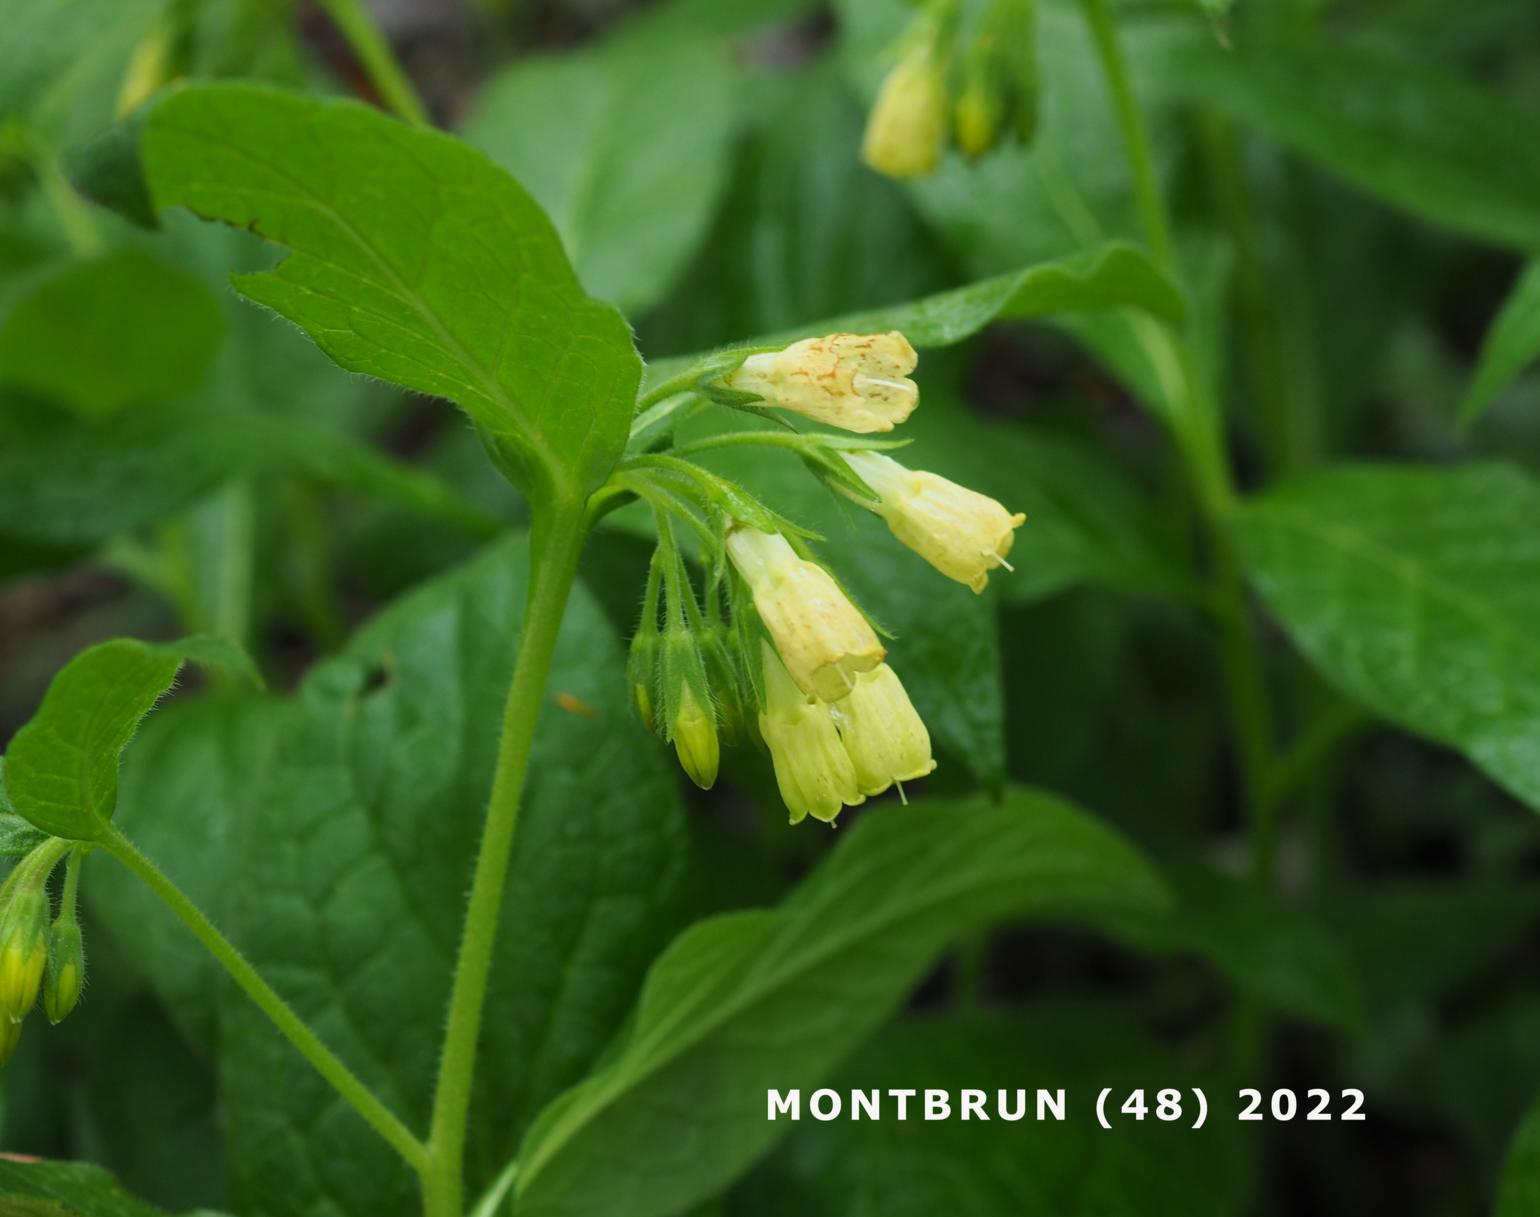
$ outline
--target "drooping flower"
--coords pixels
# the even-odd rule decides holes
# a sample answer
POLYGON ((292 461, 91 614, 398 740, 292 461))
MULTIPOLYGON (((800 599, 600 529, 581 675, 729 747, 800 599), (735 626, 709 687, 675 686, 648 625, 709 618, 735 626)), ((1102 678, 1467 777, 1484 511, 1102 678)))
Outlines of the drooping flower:
POLYGON ((867 165, 878 172, 895 179, 925 176, 936 168, 945 145, 948 107, 944 67, 930 40, 921 40, 892 68, 884 80, 868 118, 860 154, 867 165))
POLYGON ((726 547, 730 560, 748 585, 758 613, 790 675, 806 696, 832 703, 848 694, 857 675, 881 663, 886 653, 869 624, 823 568, 798 556, 784 537, 739 525, 727 534, 726 547))
POLYGON ((918 387, 909 377, 919 358, 905 336, 895 332, 865 335, 838 333, 799 341, 779 351, 751 355, 723 381, 729 388, 761 397, 769 403, 835 427, 858 433, 886 432, 909 417, 918 403, 918 387))
POLYGON ((885 663, 857 677, 851 694, 831 708, 833 717, 854 768, 859 789, 865 795, 876 795, 888 789, 893 783, 913 780, 930 774, 936 767, 928 732, 895 672, 885 663))
POLYGON ((794 825, 809 815, 824 822, 833 822, 843 808, 864 802, 852 759, 841 739, 829 706, 821 701, 808 701, 770 647, 762 647, 766 707, 759 714, 760 731, 771 754, 779 790, 794 825))
POLYGON ((849 466, 881 497, 878 503, 851 495, 855 501, 881 515, 896 538, 948 577, 969 586, 976 593, 982 592, 993 569, 1006 565, 1016 528, 1026 521, 1022 513, 1011 513, 995 500, 930 472, 912 470, 877 452, 855 451, 843 454, 849 466))

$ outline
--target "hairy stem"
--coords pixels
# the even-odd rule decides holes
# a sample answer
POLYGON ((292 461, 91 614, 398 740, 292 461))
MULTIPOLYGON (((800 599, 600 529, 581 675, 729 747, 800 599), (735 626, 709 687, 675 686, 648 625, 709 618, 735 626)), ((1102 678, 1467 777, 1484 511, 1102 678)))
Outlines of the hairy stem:
POLYGON ((360 0, 319 0, 320 4, 347 42, 374 88, 386 105, 405 121, 418 126, 431 126, 431 120, 415 89, 398 62, 389 44, 360 0))
POLYGON ((430 1217, 460 1217, 462 1210, 463 1160, 482 1014, 530 749, 563 616, 585 537, 582 505, 558 510, 536 532, 536 545, 531 558, 531 583, 519 651, 506 702, 496 767, 456 964, 424 1168, 420 1171, 425 1212, 430 1217))
POLYGON ((348 1104, 354 1108, 407 1162, 421 1171, 426 1159, 426 1149, 408 1127, 333 1053, 208 918, 149 858, 140 851, 114 826, 100 845, 152 889, 191 931, 262 1012, 348 1104))

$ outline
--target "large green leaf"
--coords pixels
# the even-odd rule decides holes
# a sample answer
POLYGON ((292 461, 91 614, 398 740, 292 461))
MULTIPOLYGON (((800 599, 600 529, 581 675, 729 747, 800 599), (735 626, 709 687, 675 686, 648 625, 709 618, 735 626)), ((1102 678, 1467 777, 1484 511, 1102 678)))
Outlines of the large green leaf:
POLYGON ((1483 341, 1473 378, 1460 407, 1460 421, 1466 425, 1473 423, 1491 403, 1526 366, 1540 357, 1540 262, 1533 262, 1519 277, 1492 323, 1483 341))
POLYGON ((1258 590, 1300 649, 1343 692, 1407 728, 1459 749, 1508 790, 1540 810, 1540 594, 1540 490, 1528 475, 1504 465, 1476 465, 1453 469, 1362 467, 1333 468, 1286 483, 1245 507, 1236 520, 1237 537, 1258 590))
POLYGON ((448 136, 408 127, 353 102, 320 101, 256 86, 222 85, 186 89, 157 105, 144 126, 145 178, 157 207, 184 205, 200 216, 246 227, 294 252, 272 271, 236 277, 241 292, 297 322, 341 366, 458 402, 486 431, 512 446, 529 473, 565 497, 581 495, 601 482, 625 442, 639 367, 626 322, 614 309, 585 297, 546 215, 511 178, 476 152, 448 136))
MULTIPOLYGON (((425 1128, 452 965, 496 751, 497 729, 523 618, 528 546, 510 541, 406 596, 364 627, 342 655, 311 672, 296 696, 283 702, 228 701, 174 708, 128 752, 120 811, 121 826, 194 895, 328 1043, 412 1125, 425 1128)), ((535 1109, 581 1077, 626 1014, 647 963, 686 919, 694 898, 691 852, 670 759, 629 716, 620 656, 609 624, 580 588, 568 608, 534 751, 493 971, 468 1169, 474 1185, 506 1159, 535 1109), (591 706, 593 719, 561 705, 591 706)), ((219 974, 198 960, 183 931, 139 885, 93 876, 88 893, 133 960, 198 1044, 212 1026, 219 1059, 234 1202, 242 1213, 290 1216, 407 1212, 415 1202, 413 1179, 378 1140, 219 974)))
POLYGON ((891 1013, 945 944, 963 932, 1006 916, 1072 916, 1111 907, 1155 907, 1160 886, 1129 846, 1080 812, 1044 794, 1017 789, 1000 804, 935 802, 876 810, 864 817, 814 875, 779 910, 731 914, 702 921, 678 938, 653 967, 631 1024, 599 1070, 544 1111, 521 1147, 515 1206, 522 1216, 651 1217, 680 1211, 733 1179, 787 1129, 765 1121, 766 1089, 812 1086, 891 1013))
POLYGON ((690 36, 632 37, 566 55, 521 60, 487 83, 465 128, 466 137, 519 179, 551 217, 586 288, 631 314, 660 301, 704 236, 726 181, 736 95, 725 48, 690 36))
POLYGON ((104 417, 128 406, 174 396, 195 389, 207 371, 222 333, 216 299, 196 278, 132 244, 62 268, 39 280, 0 320, 0 384, 25 389, 92 417, 104 417))
POLYGON ((164 1211, 141 1200, 127 1192, 109 1172, 89 1163, 12 1158, 0 1155, 0 1212, 7 1217, 167 1217, 164 1211))
MULTIPOLYGON (((269 813, 263 790, 285 716, 284 702, 272 698, 229 696, 216 699, 180 699, 149 719, 124 758, 119 787, 120 828, 167 872, 216 924, 232 928, 240 853, 249 830, 269 813)), ((192 948, 185 926, 126 869, 105 863, 94 867, 82 893, 119 950, 141 974, 150 977, 157 995, 184 1038, 205 1056, 212 1057, 216 1044, 218 1002, 225 975, 209 954, 192 948)))
POLYGON ((828 1083, 842 1096, 854 1089, 941 1089, 951 1098, 953 1118, 919 1125, 922 1098, 911 1098, 908 1121, 900 1121, 886 1092, 881 1120, 810 1121, 805 1093, 801 1122, 771 1158, 732 1191, 731 1212, 747 1217, 927 1217, 939 1213, 965 1213, 970 1217, 1061 1217, 1072 1214, 1137 1214, 1141 1217, 1219 1217, 1246 1212, 1251 1162, 1241 1125, 1213 1110, 1203 1129, 1194 1131, 1192 1085, 1206 1085, 1211 1104, 1224 1093, 1217 1079, 1152 1039, 1135 1018, 1111 1004, 1048 1004, 1037 997, 1026 1014, 943 1015, 903 1019, 879 1035, 828 1083), (1143 1087, 1153 1109, 1158 1090, 1182 1086, 1185 1122, 1119 1117, 1111 1133, 1099 1128, 1094 1112, 1098 1092, 1108 1086, 1121 1099, 1143 1087), (955 1098, 965 1088, 983 1089, 990 1123, 958 1119, 955 1098), (1064 1089, 1066 1119, 1033 1122, 1038 1089, 1064 1089), (997 1090, 1012 1104, 1016 1089, 1026 1093, 1026 1122, 1004 1122, 995 1115, 997 1090))
POLYGON ((89 840, 104 836, 117 804, 119 758, 141 722, 172 684, 178 671, 188 659, 233 670, 255 681, 256 675, 244 653, 218 639, 201 637, 168 644, 150 644, 131 639, 115 639, 82 651, 53 679, 38 711, 12 738, 5 757, 4 780, 12 808, 35 826, 55 836, 89 840))
POLYGON ((1292 45, 1275 39, 1225 48, 1204 37, 1173 43, 1155 75, 1168 94, 1198 100, 1277 138, 1361 188, 1417 216, 1468 235, 1532 251, 1540 249, 1540 217, 1533 202, 1540 193, 1540 115, 1470 81, 1452 75, 1424 60, 1412 60, 1369 45, 1331 44, 1292 45))

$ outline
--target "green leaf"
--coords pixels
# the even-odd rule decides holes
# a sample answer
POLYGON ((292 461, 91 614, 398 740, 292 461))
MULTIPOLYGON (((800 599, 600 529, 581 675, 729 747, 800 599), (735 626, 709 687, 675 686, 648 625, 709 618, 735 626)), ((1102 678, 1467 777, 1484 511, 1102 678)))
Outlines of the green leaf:
POLYGON ((355 102, 319 101, 260 86, 222 85, 187 89, 158 104, 146 123, 143 141, 145 176, 157 208, 184 205, 200 216, 246 227, 293 252, 272 271, 236 276, 241 293, 298 323, 342 367, 456 401, 483 429, 516 452, 525 472, 561 498, 581 497, 601 482, 625 443, 640 368, 628 327, 617 311, 585 296, 546 217, 516 182, 469 147, 443 134, 405 126, 355 102))
MULTIPOLYGON (((293 698, 179 704, 153 722, 125 759, 120 815, 137 840, 211 915, 333 1049, 414 1126, 426 1126, 452 967, 496 753, 497 732, 523 619, 529 546, 512 539, 406 595, 365 626, 342 654, 311 671, 293 698)), ((470 1186, 507 1160, 538 1107, 581 1077, 623 1020, 647 965, 696 907, 693 854, 671 757, 631 719, 614 631, 581 587, 568 608, 537 735, 495 957, 471 1135, 470 1186)), ((234 1207, 242 1211, 309 1217, 409 1211, 417 1202, 411 1175, 189 942, 185 931, 141 886, 108 874, 106 865, 85 887, 94 908, 194 1041, 213 1048, 219 1063, 234 1207)))
POLYGON ((735 90, 725 48, 686 35, 669 37, 624 37, 596 48, 558 56, 522 59, 487 83, 464 130, 467 139, 515 176, 548 212, 587 290, 632 314, 657 304, 675 281, 706 232, 726 182, 735 113, 735 90))
POLYGON ((812 1086, 890 1014, 948 941, 972 929, 1009 916, 1073 916, 1114 907, 1158 907, 1159 884, 1129 846, 1080 812, 1042 793, 1017 789, 1002 804, 936 802, 878 809, 860 820, 813 876, 779 910, 729 914, 700 922, 675 941, 652 968, 631 1025, 598 1071, 543 1112, 521 1148, 515 1207, 522 1216, 651 1217, 679 1211, 728 1183, 787 1129, 765 1121, 765 1089, 812 1086))
POLYGON ((196 388, 206 373, 222 335, 217 301, 199 280, 132 244, 68 266, 45 277, 22 296, 0 322, 0 384, 31 391, 89 417, 102 418, 130 406, 173 397, 196 388))
POLYGON ((26 821, 55 836, 92 841, 104 835, 117 805, 119 758, 145 716, 170 687, 183 664, 189 660, 234 671, 260 684, 248 658, 239 649, 217 639, 196 637, 169 644, 151 644, 129 639, 110 640, 81 652, 55 676, 35 716, 11 738, 3 774, 11 805, 26 821))
POLYGON ((1200 1131, 1183 1122, 1122 1120, 1109 1134, 1098 1126, 1094 1112, 1099 1091, 1109 1086, 1120 1099, 1140 1087, 1151 1097, 1168 1086, 1206 1086, 1211 1103, 1228 1088, 1217 1078, 1151 1037, 1132 1014, 1112 1004, 1051 1002, 1036 994, 1025 1013, 932 1015, 902 1019, 876 1037, 827 1084, 843 1097, 853 1089, 941 1089, 951 1097, 953 1118, 917 1125, 922 1097, 911 1098, 908 1121, 897 1120, 893 1100, 884 1093, 881 1119, 810 1121, 806 1110, 783 1146, 731 1192, 731 1211, 744 1217, 867 1217, 928 1217, 940 1213, 966 1213, 970 1217, 1018 1217, 1054 1214, 1137 1214, 1141 1217, 1220 1217, 1247 1212, 1252 1162, 1242 1124, 1212 1116, 1200 1131), (985 1090, 985 1111, 995 1117, 997 1091, 1026 1091, 1026 1122, 960 1120, 956 1097, 965 1087, 985 1090), (1064 1090, 1066 1119, 1033 1122, 1038 1088, 1064 1090))
POLYGON ((1242 42, 1232 51, 1205 38, 1177 41, 1160 60, 1155 76, 1169 95, 1199 101, 1271 135, 1364 190, 1423 219, 1470 236, 1531 251, 1540 251, 1540 214, 1533 202, 1540 193, 1540 116, 1423 59, 1411 60, 1368 45, 1334 44, 1293 45, 1277 40, 1242 42))
MULTIPOLYGON (((908 303, 843 315, 737 345, 748 347, 784 344, 808 336, 842 331, 860 333, 899 330, 919 349, 949 346, 969 338, 991 323, 1070 313, 1135 308, 1173 321, 1183 316, 1185 307, 1179 289, 1140 251, 1131 245, 1112 243, 1086 253, 1025 268, 908 303)), ((707 357, 699 355, 667 359, 648 366, 647 383, 656 384, 707 357)))
POLYGON ((1462 426, 1470 426, 1527 365, 1540 358, 1540 262, 1532 262, 1518 279, 1484 337, 1472 381, 1461 404, 1459 415, 1462 426))
POLYGON ((1158 954, 1195 953, 1207 959, 1240 989, 1279 1011, 1357 1033, 1364 1029, 1362 997, 1346 955, 1320 924, 1252 885, 1197 863, 1164 868, 1176 896, 1176 906, 1169 916, 1110 917, 1102 920, 1102 927, 1129 947, 1158 954))
MULTIPOLYGON (((284 703, 272 698, 229 696, 211 700, 183 697, 149 719, 126 755, 120 776, 119 807, 136 845, 178 880, 179 886, 217 925, 231 926, 240 853, 250 828, 270 813, 264 794, 285 713, 284 703)), ((149 977, 165 1009, 185 1038, 207 1057, 215 1053, 219 996, 226 981, 223 971, 205 951, 191 949, 185 925, 125 867, 95 866, 82 894, 117 947, 140 974, 149 977)))
POLYGON ((1540 810, 1540 639, 1534 628, 1540 612, 1540 489, 1531 478, 1510 466, 1488 464, 1449 469, 1364 467, 1333 468, 1288 482, 1240 510, 1236 535, 1257 589, 1299 648, 1344 693, 1408 729, 1458 749, 1516 796, 1540 810))
MULTIPOLYGON (((89 1163, 51 1161, 0 1156, 0 1212, 7 1217, 167 1217, 166 1213, 128 1193, 109 1172, 89 1163)), ((215 1217, 205 1212, 201 1217, 215 1217)))

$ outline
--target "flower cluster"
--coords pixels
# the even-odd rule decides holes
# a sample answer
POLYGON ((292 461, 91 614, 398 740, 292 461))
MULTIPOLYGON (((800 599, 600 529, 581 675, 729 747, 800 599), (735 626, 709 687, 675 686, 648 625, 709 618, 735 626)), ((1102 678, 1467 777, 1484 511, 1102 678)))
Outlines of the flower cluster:
MULTIPOLYGON (((807 545, 810 534, 764 505, 745 490, 684 457, 713 443, 709 440, 663 452, 640 451, 624 463, 617 483, 652 507, 659 535, 627 668, 633 704, 642 722, 672 744, 687 775, 704 789, 716 781, 722 744, 756 732, 770 754, 780 792, 794 824, 809 816, 832 823, 843 809, 935 769, 929 732, 892 667, 877 630, 807 545), (694 538, 708 577, 704 602, 697 596, 675 528, 681 522, 694 538)), ((834 489, 882 518, 896 538, 943 574, 981 593, 992 570, 1004 566, 1023 515, 934 473, 911 469, 876 449, 880 441, 796 430, 716 435, 716 444, 755 443, 795 450, 834 489)), ((888 431, 908 418, 918 404, 915 351, 902 333, 836 333, 714 362, 682 395, 753 409, 780 409, 857 435, 888 431)))
POLYGON ((48 886, 49 877, 70 847, 68 843, 52 837, 36 847, 16 864, 0 890, 0 1066, 9 1060, 19 1041, 22 1024, 41 996, 46 1017, 55 1025, 68 1015, 79 999, 85 974, 82 938, 75 911, 75 887, 79 857, 72 853, 59 915, 53 919, 48 886))
POLYGON ((1030 141, 1036 126, 1035 0, 927 0, 898 42, 897 61, 885 78, 869 116, 861 156, 874 170, 895 178, 922 177, 935 170, 951 134, 960 150, 971 159, 985 155, 1007 131, 1023 142, 1030 141))

